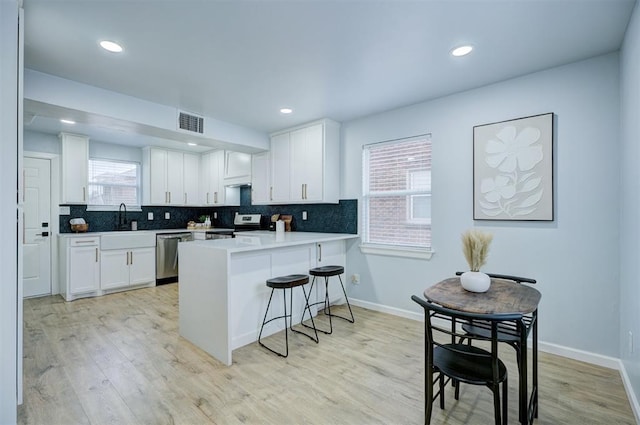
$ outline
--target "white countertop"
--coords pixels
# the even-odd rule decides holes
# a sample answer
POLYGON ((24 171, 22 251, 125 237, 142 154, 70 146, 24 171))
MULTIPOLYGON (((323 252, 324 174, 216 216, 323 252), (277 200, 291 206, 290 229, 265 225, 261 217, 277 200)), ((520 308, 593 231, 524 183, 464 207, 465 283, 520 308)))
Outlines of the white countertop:
POLYGON ((64 233, 57 234, 60 237, 91 237, 104 235, 123 234, 129 234, 133 233, 142 234, 156 234, 177 233, 200 232, 225 232, 234 231, 234 229, 228 228, 211 228, 191 229, 183 228, 181 229, 164 229, 127 231, 114 231, 98 232, 64 233))
POLYGON ((225 250, 230 253, 268 249, 300 245, 358 238, 358 234, 332 233, 304 232, 289 232, 279 235, 272 231, 252 231, 236 233, 236 238, 208 240, 201 240, 189 242, 189 248, 200 248, 218 250, 225 250))

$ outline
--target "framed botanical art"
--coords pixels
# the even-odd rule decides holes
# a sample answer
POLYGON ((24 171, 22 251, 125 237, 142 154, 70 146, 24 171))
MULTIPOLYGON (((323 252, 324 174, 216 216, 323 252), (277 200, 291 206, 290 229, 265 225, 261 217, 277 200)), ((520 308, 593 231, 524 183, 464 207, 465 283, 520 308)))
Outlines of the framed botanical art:
POLYGON ((494 123, 475 126, 473 130, 473 202, 474 220, 523 220, 550 221, 554 220, 553 197, 553 113, 538 115, 494 123))

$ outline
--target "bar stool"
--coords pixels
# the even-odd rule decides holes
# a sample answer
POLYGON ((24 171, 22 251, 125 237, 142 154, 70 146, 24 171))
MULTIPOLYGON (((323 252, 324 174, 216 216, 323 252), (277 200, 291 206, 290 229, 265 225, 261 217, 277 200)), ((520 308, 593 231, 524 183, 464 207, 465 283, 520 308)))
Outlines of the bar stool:
MULTIPOLYGON (((317 328, 317 330, 326 334, 331 334, 333 330, 332 323, 332 317, 340 318, 354 324, 355 321, 347 295, 340 275, 344 274, 344 267, 336 265, 329 265, 310 269, 309 273, 313 276, 313 278, 310 289, 309 296, 311 295, 317 277, 324 277, 325 287, 325 295, 324 300, 311 304, 310 306, 324 304, 323 311, 325 315, 329 316, 329 322, 330 326, 329 331, 327 331, 317 328), (350 318, 331 313, 328 288, 329 277, 333 276, 338 276, 343 293, 350 313, 350 318)), ((306 311, 303 311, 303 315, 302 319, 304 320, 304 315, 306 311)), ((309 308, 309 313, 311 316, 311 311, 309 308)), ((311 328, 303 323, 302 323, 305 326, 311 328)))
POLYGON ((318 343, 318 336, 312 316, 311 321, 313 326, 305 326, 314 330, 315 338, 312 335, 293 329, 292 324, 292 315, 293 287, 301 286, 305 300, 305 311, 308 310, 311 316, 311 311, 308 302, 308 297, 303 285, 309 283, 309 279, 308 275, 296 274, 291 275, 276 277, 266 280, 266 285, 272 289, 259 335, 258 341, 260 345, 277 355, 284 357, 288 357, 288 327, 292 331, 303 335, 318 343), (261 342, 261 337, 265 324, 284 317, 285 325, 285 353, 283 354, 268 347, 261 342), (266 320, 273 295, 275 289, 284 289, 283 295, 284 315, 276 317, 266 320), (286 290, 289 289, 290 295, 290 311, 287 315, 286 290), (289 326, 287 326, 287 316, 289 319, 289 326))

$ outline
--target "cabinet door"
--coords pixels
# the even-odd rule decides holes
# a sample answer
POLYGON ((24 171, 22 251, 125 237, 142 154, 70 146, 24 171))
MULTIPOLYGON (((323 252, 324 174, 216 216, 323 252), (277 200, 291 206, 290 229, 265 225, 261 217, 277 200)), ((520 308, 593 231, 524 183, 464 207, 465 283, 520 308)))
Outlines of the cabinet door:
POLYGON ((138 248, 130 251, 129 276, 129 284, 134 285, 152 282, 155 280, 155 248, 138 248))
POLYGON ((75 247, 69 249, 69 292, 72 294, 77 294, 96 291, 100 288, 100 272, 99 249, 96 245, 89 247, 75 247))
POLYGON ((213 204, 218 205, 223 205, 226 203, 224 181, 223 183, 224 173, 225 151, 216 151, 211 154, 211 189, 213 193, 213 204))
POLYGON ((155 205, 162 204, 166 204, 168 201, 167 186, 167 151, 159 149, 150 149, 149 153, 150 157, 149 171, 150 175, 150 203, 155 205))
POLYGON ((291 154, 290 162, 291 172, 291 199, 297 201, 321 201, 323 193, 323 160, 324 154, 323 147, 324 141, 322 124, 318 124, 291 132, 290 150, 291 154))
POLYGON ((86 204, 88 197, 87 191, 88 175, 88 138, 84 136, 62 133, 60 135, 61 142, 62 162, 62 199, 63 203, 77 203, 86 204))
POLYGON ((129 285, 129 269, 130 255, 128 250, 109 250, 101 252, 101 265, 100 269, 101 279, 101 289, 110 289, 124 287, 129 285))
POLYGON ((184 204, 184 162, 184 154, 181 152, 171 151, 167 151, 167 186, 168 198, 167 203, 174 205, 179 205, 184 204))
POLYGON ((184 153, 183 157, 184 177, 184 204, 189 205, 197 205, 199 202, 198 198, 199 194, 200 168, 200 160, 198 155, 184 153))
POLYGON ((290 202, 290 133, 284 133, 271 137, 271 200, 274 202, 290 202))
POLYGON ((255 154, 252 158, 252 169, 251 173, 252 177, 252 186, 251 188, 252 192, 251 201, 252 205, 264 204, 268 204, 270 200, 270 156, 269 152, 263 152, 265 153, 255 154))

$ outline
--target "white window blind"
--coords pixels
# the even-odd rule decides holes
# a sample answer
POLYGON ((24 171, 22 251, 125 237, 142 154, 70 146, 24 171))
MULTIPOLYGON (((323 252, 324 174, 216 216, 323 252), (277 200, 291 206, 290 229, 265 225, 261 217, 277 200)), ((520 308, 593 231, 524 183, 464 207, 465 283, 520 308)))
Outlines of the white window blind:
POLYGON ((363 244, 367 244, 393 247, 430 250, 431 246, 431 138, 429 134, 414 137, 364 146, 363 155, 363 244))
POLYGON ((100 159, 89 159, 88 205, 112 205, 116 206, 124 202, 127 206, 140 205, 140 165, 135 162, 115 161, 100 159))

